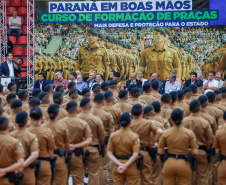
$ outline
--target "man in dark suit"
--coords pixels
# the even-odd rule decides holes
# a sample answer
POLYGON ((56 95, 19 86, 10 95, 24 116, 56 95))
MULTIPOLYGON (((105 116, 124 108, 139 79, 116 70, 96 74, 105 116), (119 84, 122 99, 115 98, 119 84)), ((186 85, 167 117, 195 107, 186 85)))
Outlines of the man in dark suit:
POLYGON ((38 75, 38 79, 39 80, 35 81, 34 85, 34 89, 38 88, 39 89, 42 91, 44 91, 45 86, 49 84, 49 81, 45 79, 44 75, 42 74, 44 73, 39 73, 38 75))
POLYGON ((1 62, 0 71, 0 76, 3 77, 11 77, 13 82, 14 80, 17 86, 17 93, 19 89, 18 80, 19 79, 13 79, 18 77, 18 74, 22 73, 21 72, 21 71, 20 67, 19 67, 17 62, 13 61, 13 57, 12 53, 7 53, 6 56, 7 61, 6 61, 2 63, 1 62))
POLYGON ((197 82, 196 77, 197 79, 197 73, 195 72, 191 72, 190 77, 191 75, 191 79, 190 80, 186 80, 185 85, 184 83, 183 89, 186 87, 190 87, 191 84, 195 84, 197 82))
POLYGON ((136 77, 136 73, 132 73, 131 75, 131 79, 126 82, 126 87, 128 88, 131 84, 135 84, 137 87, 142 89, 142 81, 137 79, 136 77))
POLYGON ((19 74, 21 73, 21 69, 20 68, 16 62, 12 60, 13 58, 13 57, 12 53, 7 53, 6 56, 7 61, 3 62, 0 67, 0 76, 5 77, 18 77, 17 73, 18 74, 19 72, 19 74))

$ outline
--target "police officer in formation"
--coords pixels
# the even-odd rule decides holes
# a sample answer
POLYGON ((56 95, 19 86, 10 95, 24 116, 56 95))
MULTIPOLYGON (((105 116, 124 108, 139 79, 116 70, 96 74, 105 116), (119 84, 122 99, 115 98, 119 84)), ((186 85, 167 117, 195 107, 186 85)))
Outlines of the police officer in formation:
MULTIPOLYGON (((114 38, 100 34, 95 29, 89 29, 87 35, 89 44, 80 48, 76 65, 85 77, 94 69, 105 76, 105 82, 110 71, 114 69, 113 78, 108 84, 95 85, 92 97, 89 89, 84 89, 81 94, 73 87, 69 89, 69 96, 64 96, 59 85, 58 92, 54 93, 51 85, 46 86, 44 92, 40 92, 28 102, 28 93, 24 91, 19 92, 19 100, 15 94, 15 84, 11 83, 8 87, 10 91, 6 98, 5 104, 0 106, 0 184, 6 185, 10 184, 49 185, 55 184, 66 185, 70 175, 74 185, 84 185, 84 176, 88 177, 88 185, 106 184, 122 185, 126 184, 131 185, 142 185, 151 184, 155 185, 194 184, 204 185, 211 184, 225 184, 225 166, 226 154, 224 150, 226 113, 225 115, 226 86, 216 91, 210 92, 205 95, 197 94, 195 90, 197 86, 192 86, 179 91, 175 91, 161 95, 158 91, 158 81, 145 82, 143 88, 144 93, 141 97, 140 90, 133 83, 125 90, 123 84, 123 80, 128 79, 131 72, 136 72, 138 66, 142 68, 148 76, 151 72, 159 72, 161 80, 165 80, 173 70, 180 79, 182 70, 185 79, 188 70, 195 70, 192 58, 189 53, 176 47, 171 40, 167 29, 157 28, 154 32, 155 45, 143 50, 140 58, 133 56, 130 45, 114 38), (182 66, 183 61, 186 65, 182 66)), ((55 68, 47 69, 52 61, 49 54, 43 53, 41 58, 37 54, 37 72, 45 69, 50 77, 53 70, 61 70, 66 78, 68 71, 72 71, 72 65, 69 57, 55 56, 55 68)))

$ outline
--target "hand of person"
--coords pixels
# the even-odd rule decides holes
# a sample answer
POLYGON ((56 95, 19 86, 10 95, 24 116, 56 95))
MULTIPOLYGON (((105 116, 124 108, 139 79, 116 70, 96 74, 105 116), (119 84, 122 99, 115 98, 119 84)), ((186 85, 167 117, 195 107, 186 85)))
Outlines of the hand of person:
POLYGON ((20 168, 15 171, 16 174, 24 171, 24 168, 20 168))
POLYGON ((134 85, 136 82, 136 80, 133 80, 134 85))
POLYGON ((17 69, 18 69, 18 67, 15 63, 14 65, 14 68, 17 69))
POLYGON ((70 144, 69 147, 70 150, 74 151, 76 148, 74 144, 70 144))
POLYGON ((0 177, 3 177, 6 173, 3 171, 5 170, 0 168, 0 177))
POLYGON ((126 165, 124 164, 120 164, 122 165, 118 166, 117 172, 120 173, 122 173, 126 171, 127 169, 126 165))

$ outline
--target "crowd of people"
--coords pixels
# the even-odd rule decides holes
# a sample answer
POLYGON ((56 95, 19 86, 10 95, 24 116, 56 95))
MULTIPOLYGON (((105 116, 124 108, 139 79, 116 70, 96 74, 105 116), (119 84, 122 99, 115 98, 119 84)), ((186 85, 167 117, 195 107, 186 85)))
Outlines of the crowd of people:
POLYGON ((17 182, 23 180, 24 184, 28 183, 41 185, 46 184, 67 185, 68 175, 72 177, 73 184, 83 184, 88 175, 88 185, 124 184, 124 183, 137 185, 139 181, 143 184, 159 185, 163 184, 188 184, 195 183, 203 185, 210 184, 224 184, 226 179, 224 169, 226 154, 224 150, 226 113, 226 88, 219 72, 210 71, 207 79, 203 78, 202 72, 192 72, 189 79, 183 84, 173 71, 165 82, 160 81, 157 73, 151 73, 149 79, 145 79, 143 71, 131 74, 131 78, 123 85, 120 81, 120 73, 112 70, 106 83, 95 69, 89 75, 89 79, 85 82, 81 73, 71 72, 69 81, 63 78, 61 70, 55 73, 53 82, 46 80, 43 73, 38 74, 38 79, 35 83, 31 99, 27 90, 20 90, 17 94, 17 84, 13 82, 9 83, 5 92, 0 84, 1 101, 0 112, 0 137, 1 151, 0 160, 5 159, 5 162, 0 164, 0 182, 7 183, 14 175, 17 182), (221 160, 218 162, 218 153, 221 160), (6 142, 11 144, 4 145, 6 142))

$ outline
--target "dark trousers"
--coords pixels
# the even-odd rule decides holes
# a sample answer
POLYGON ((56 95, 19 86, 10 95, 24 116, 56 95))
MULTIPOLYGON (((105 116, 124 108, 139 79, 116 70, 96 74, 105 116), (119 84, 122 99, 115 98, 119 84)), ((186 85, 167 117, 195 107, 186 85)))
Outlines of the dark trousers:
POLYGON ((22 30, 20 29, 9 29, 7 32, 8 36, 12 36, 13 33, 17 33, 16 38, 17 40, 18 38, 18 37, 22 35, 22 30))

